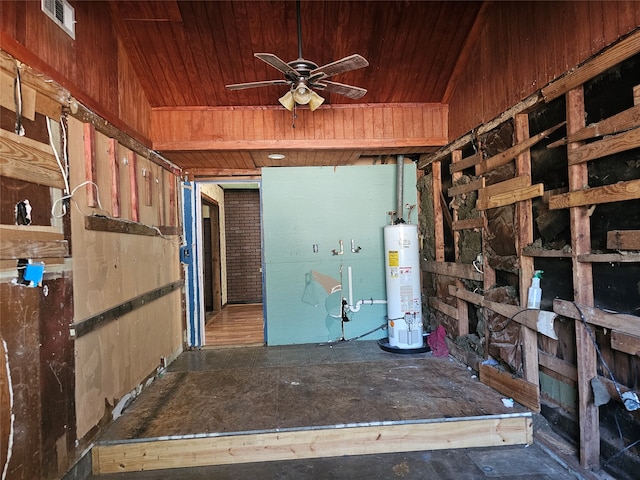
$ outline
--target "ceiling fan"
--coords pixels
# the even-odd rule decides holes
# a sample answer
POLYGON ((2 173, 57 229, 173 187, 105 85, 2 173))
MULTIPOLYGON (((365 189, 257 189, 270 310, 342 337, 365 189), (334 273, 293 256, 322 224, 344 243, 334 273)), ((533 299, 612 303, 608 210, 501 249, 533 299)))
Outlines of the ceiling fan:
POLYGON ((278 100, 288 111, 293 111, 296 104, 303 105, 309 105, 310 110, 314 111, 324 102, 324 98, 317 94, 314 90, 324 90, 353 99, 358 99, 365 95, 367 90, 363 88, 344 84, 328 80, 328 78, 338 74, 365 67, 369 65, 368 61, 360 55, 354 54, 322 66, 303 58, 302 51, 301 19, 300 12, 300 0, 296 0, 298 43, 298 58, 287 63, 272 53, 257 53, 253 55, 284 74, 284 79, 270 80, 226 85, 227 89, 236 90, 275 85, 290 85, 290 90, 278 100))

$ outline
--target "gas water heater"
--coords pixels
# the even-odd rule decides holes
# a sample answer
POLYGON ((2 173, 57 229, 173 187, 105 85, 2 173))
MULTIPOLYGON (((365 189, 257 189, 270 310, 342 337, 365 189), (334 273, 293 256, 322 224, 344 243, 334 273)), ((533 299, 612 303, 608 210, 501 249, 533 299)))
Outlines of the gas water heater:
POLYGON ((423 344, 423 333, 419 250, 417 224, 397 224, 384 226, 385 263, 387 302, 388 341, 390 347, 405 349, 421 348, 423 344))

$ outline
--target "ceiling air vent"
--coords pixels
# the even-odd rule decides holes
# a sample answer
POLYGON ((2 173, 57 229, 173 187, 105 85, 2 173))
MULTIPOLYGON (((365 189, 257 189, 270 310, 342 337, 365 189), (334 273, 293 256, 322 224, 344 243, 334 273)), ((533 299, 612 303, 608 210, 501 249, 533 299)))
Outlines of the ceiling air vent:
POLYGON ((41 10, 48 16, 70 36, 75 40, 75 11, 74 9, 67 0, 41 0, 41 10))

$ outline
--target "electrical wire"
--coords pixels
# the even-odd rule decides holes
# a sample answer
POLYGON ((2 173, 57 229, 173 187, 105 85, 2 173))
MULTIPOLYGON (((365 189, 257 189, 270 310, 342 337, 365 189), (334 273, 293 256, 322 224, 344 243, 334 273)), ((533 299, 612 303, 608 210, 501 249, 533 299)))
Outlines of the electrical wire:
MULTIPOLYGON (((68 162, 65 155, 65 165, 63 166, 59 153, 54 143, 52 134, 52 130, 50 125, 51 119, 48 117, 46 117, 46 123, 50 145, 53 151, 56 160, 63 178, 65 186, 64 193, 69 196, 70 190, 68 175, 68 162)), ((65 148, 66 146, 66 131, 63 126, 63 137, 65 140, 65 148)), ((63 207, 64 212, 63 215, 66 214, 66 208, 63 207)), ((66 151, 66 148, 63 149, 66 151)))
POLYGON ((20 136, 24 136, 25 132, 24 127, 22 123, 22 110, 23 106, 22 99, 22 90, 21 79, 20 66, 19 62, 16 62, 16 77, 14 81, 14 101, 16 108, 16 112, 15 133, 20 136))

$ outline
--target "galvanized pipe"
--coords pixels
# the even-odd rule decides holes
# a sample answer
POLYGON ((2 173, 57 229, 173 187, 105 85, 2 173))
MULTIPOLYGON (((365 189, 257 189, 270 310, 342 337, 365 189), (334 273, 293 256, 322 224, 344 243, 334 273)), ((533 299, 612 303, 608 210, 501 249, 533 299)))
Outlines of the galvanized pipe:
POLYGON ((404 223, 403 214, 403 181, 404 159, 404 155, 397 155, 396 159, 397 163, 397 195, 396 218, 396 223, 404 223))

